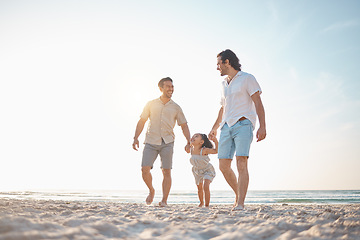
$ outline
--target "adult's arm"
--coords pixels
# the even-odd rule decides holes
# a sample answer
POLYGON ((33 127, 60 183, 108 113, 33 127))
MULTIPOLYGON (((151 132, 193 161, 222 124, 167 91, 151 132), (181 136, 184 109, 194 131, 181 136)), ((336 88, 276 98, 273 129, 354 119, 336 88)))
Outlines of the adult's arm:
POLYGON ((260 95, 260 92, 255 92, 251 97, 255 105, 257 115, 258 115, 260 126, 258 130, 256 135, 257 139, 257 143, 258 142, 262 140, 265 139, 266 135, 266 131, 265 114, 264 108, 263 106, 260 95))
POLYGON ((143 130, 145 124, 147 120, 147 119, 140 118, 140 119, 137 124, 135 132, 134 140, 132 146, 134 150, 138 151, 139 145, 139 143, 138 138, 143 130))
POLYGON ((219 111, 218 116, 213 126, 211 132, 210 130, 209 137, 212 138, 216 138, 217 134, 217 130, 219 127, 222 120, 223 111, 223 107, 221 107, 219 111))
POLYGON ((190 153, 190 133, 189 128, 187 123, 182 124, 180 125, 182 129, 183 134, 185 137, 187 141, 187 145, 185 147, 185 151, 188 153, 190 153))

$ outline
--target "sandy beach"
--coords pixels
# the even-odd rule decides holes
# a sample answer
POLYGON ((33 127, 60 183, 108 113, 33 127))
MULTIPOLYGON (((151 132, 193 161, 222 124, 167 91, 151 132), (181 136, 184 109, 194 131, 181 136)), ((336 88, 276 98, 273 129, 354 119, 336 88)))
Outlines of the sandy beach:
POLYGON ((213 205, 209 208, 200 208, 195 205, 185 204, 174 204, 162 209, 154 205, 108 202, 92 202, 37 200, 22 200, 5 198, 0 200, 0 240, 7 239, 127 239, 231 239, 360 239, 360 204, 331 205, 247 205, 245 211, 230 212, 230 205, 213 205))

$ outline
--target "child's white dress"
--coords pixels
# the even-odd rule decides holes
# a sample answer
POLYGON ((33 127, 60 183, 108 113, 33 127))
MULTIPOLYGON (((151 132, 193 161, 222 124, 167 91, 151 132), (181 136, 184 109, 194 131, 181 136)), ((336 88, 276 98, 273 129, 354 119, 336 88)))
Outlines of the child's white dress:
POLYGON ((213 166, 210 162, 210 159, 208 155, 202 155, 202 153, 203 147, 200 152, 200 155, 196 155, 192 154, 190 160, 190 162, 193 166, 192 171, 195 178, 196 185, 199 185, 204 179, 208 179, 212 181, 216 175, 215 170, 213 166))

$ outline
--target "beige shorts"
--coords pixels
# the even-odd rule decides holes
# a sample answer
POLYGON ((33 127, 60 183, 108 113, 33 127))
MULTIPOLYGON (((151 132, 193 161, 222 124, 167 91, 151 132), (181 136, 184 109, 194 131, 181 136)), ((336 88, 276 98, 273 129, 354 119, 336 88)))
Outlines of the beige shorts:
POLYGON ((146 166, 150 166, 152 168, 155 161, 158 155, 160 155, 161 163, 161 168, 164 169, 172 169, 172 162, 173 152, 174 142, 173 142, 166 144, 165 144, 163 140, 161 145, 155 145, 146 143, 143 152, 142 163, 142 167, 146 166))
POLYGON ((192 170, 195 180, 196 185, 198 185, 204 181, 206 179, 210 180, 210 182, 212 182, 216 175, 215 169, 214 169, 213 165, 209 164, 209 166, 205 169, 198 169, 195 167, 192 168, 192 170))

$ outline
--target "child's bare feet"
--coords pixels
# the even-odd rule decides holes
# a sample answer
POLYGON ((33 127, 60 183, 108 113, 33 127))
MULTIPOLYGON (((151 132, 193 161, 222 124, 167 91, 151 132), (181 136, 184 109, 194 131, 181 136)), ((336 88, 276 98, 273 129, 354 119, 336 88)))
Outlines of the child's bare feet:
POLYGON ((205 204, 201 202, 198 206, 199 207, 203 207, 204 205, 205 204))

